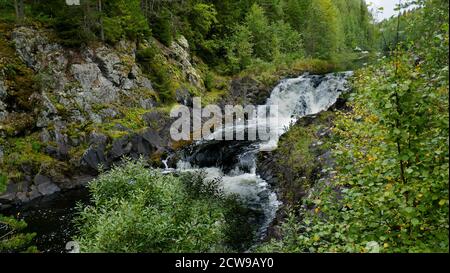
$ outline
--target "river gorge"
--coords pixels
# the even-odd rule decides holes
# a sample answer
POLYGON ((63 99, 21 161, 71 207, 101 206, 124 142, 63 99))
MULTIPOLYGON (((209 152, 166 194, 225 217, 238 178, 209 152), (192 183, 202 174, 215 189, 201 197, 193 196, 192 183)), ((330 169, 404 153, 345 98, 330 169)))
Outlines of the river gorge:
MULTIPOLYGON (((163 160, 164 168, 160 171, 166 173, 181 172, 204 171, 208 180, 219 179, 221 187, 226 194, 235 194, 256 216, 253 222, 257 230, 253 245, 267 237, 267 230, 276 215, 281 202, 277 197, 276 191, 277 185, 264 180, 259 174, 261 170, 257 168, 258 153, 262 151, 275 150, 277 146, 279 137, 283 134, 302 117, 316 114, 329 108, 336 102, 340 95, 348 91, 347 79, 351 76, 352 72, 343 72, 323 75, 310 75, 306 74, 296 78, 283 79, 273 90, 265 105, 277 105, 279 110, 277 122, 271 126, 275 128, 276 136, 269 141, 226 141, 204 140, 194 143, 180 152, 179 159, 173 167, 168 164, 169 159, 163 160)), ((73 218, 76 213, 76 203, 87 204, 89 200, 89 194, 85 187, 58 193, 32 201, 28 204, 8 210, 8 214, 14 214, 25 220, 29 225, 28 231, 37 233, 36 244, 41 251, 48 252, 65 252, 66 243, 70 241, 76 232, 72 222, 73 218)), ((241 128, 234 126, 226 125, 223 130, 247 130, 252 121, 247 121, 247 127, 241 128)))

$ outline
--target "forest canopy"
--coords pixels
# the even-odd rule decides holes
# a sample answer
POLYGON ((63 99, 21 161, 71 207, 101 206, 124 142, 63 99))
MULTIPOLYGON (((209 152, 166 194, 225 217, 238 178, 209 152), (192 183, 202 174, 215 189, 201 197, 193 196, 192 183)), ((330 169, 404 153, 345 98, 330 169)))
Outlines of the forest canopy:
POLYGON ((139 41, 152 37, 169 46, 178 35, 184 35, 188 40, 195 53, 211 65, 223 65, 226 71, 233 72, 240 71, 249 65, 252 60, 272 61, 276 59, 299 57, 310 57, 329 59, 340 53, 350 51, 356 47, 370 50, 373 46, 376 36, 373 19, 364 0, 254 0, 244 1, 222 0, 178 0, 174 1, 152 0, 81 0, 79 6, 67 6, 64 0, 33 1, 21 0, 17 1, 3 0, 0 3, 2 10, 8 10, 12 20, 15 11, 17 22, 26 23, 29 18, 36 19, 46 26, 56 30, 60 42, 67 46, 77 46, 97 40, 103 40, 109 43, 115 43, 122 39, 129 39, 139 41))

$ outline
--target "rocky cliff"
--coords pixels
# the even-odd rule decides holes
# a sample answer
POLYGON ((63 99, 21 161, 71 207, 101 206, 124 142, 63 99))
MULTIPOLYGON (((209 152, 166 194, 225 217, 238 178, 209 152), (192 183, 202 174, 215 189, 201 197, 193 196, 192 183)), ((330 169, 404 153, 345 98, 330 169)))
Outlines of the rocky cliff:
MULTIPOLYGON (((161 157, 175 149, 178 143, 172 143, 168 135, 170 123, 167 107, 159 105, 158 95, 148 77, 141 69, 136 60, 136 44, 125 40, 114 46, 100 44, 74 49, 65 48, 53 41, 51 32, 28 27, 21 27, 7 30, 0 38, 0 174, 8 179, 7 191, 0 195, 0 207, 27 201, 62 190, 72 188, 90 181, 100 168, 107 168, 125 156, 136 158, 142 156, 149 159, 150 164, 160 164, 161 157)), ((168 48, 154 41, 169 63, 180 72, 180 81, 185 82, 199 90, 203 89, 203 81, 190 56, 189 45, 185 38, 181 37, 168 48)), ((191 95, 181 84, 175 98, 180 102, 186 102, 191 95)))

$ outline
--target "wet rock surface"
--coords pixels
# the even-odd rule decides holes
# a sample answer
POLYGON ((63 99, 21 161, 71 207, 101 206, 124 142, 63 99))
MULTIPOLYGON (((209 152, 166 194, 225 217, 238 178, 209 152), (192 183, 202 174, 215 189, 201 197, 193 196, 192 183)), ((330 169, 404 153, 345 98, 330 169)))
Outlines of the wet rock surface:
MULTIPOLYGON (((313 160, 313 170, 309 175, 305 173, 298 173, 294 175, 303 179, 305 185, 297 184, 299 182, 293 177, 286 175, 288 169, 292 168, 286 160, 286 155, 281 153, 279 149, 272 152, 261 153, 258 158, 257 165, 257 171, 259 175, 271 185, 273 186, 282 203, 282 205, 278 211, 276 217, 269 228, 267 239, 274 238, 280 238, 281 234, 280 227, 287 215, 287 211, 301 201, 308 193, 308 189, 323 183, 328 183, 335 173, 329 171, 335 166, 335 162, 332 156, 331 150, 324 145, 331 140, 332 134, 331 128, 334 126, 333 122, 335 115, 335 111, 350 111, 351 109, 347 106, 345 98, 338 98, 335 104, 330 107, 329 110, 315 115, 306 116, 297 121, 294 126, 307 129, 312 128, 318 128, 313 132, 314 138, 307 152, 312 154, 313 160)), ((282 136, 278 145, 289 145, 282 136)), ((302 161, 295 164, 302 164, 302 161)))
POLYGON ((234 101, 246 104, 260 105, 264 105, 272 90, 273 86, 266 86, 260 82, 250 77, 245 77, 243 78, 236 78, 231 81, 230 90, 230 97, 236 100, 244 100, 242 101, 234 101))

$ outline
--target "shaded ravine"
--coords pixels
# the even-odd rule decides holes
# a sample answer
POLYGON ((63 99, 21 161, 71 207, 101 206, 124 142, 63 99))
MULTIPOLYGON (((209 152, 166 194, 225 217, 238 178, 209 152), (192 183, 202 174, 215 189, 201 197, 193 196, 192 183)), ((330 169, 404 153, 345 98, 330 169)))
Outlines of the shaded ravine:
MULTIPOLYGON (((304 116, 318 113, 327 109, 333 105, 342 93, 347 91, 347 79, 352 72, 344 72, 324 75, 305 75, 295 78, 282 80, 273 90, 267 101, 266 105, 277 105, 279 110, 278 119, 271 121, 272 137, 270 141, 222 141, 206 140, 198 142, 182 152, 182 159, 178 162, 176 169, 168 169, 167 160, 163 162, 167 169, 163 172, 177 172, 203 170, 209 179, 221 178, 221 186, 225 193, 234 194, 243 201, 246 207, 255 212, 258 217, 251 223, 255 225, 256 235, 251 244, 258 244, 266 235, 268 227, 275 217, 280 204, 274 191, 268 183, 258 175, 257 164, 257 156, 260 151, 268 151, 276 149, 279 137, 294 123, 300 118, 304 116)), ((79 189, 60 193, 38 200, 17 208, 10 209, 6 214, 15 215, 27 221, 28 225, 27 231, 38 233, 35 241, 38 249, 44 252, 65 252, 65 246, 76 234, 76 229, 73 225, 77 202, 87 204, 89 197, 87 189, 79 189)), ((247 130, 253 124, 250 120, 244 128, 236 128, 232 126, 225 126, 221 133, 227 130, 247 130)))

